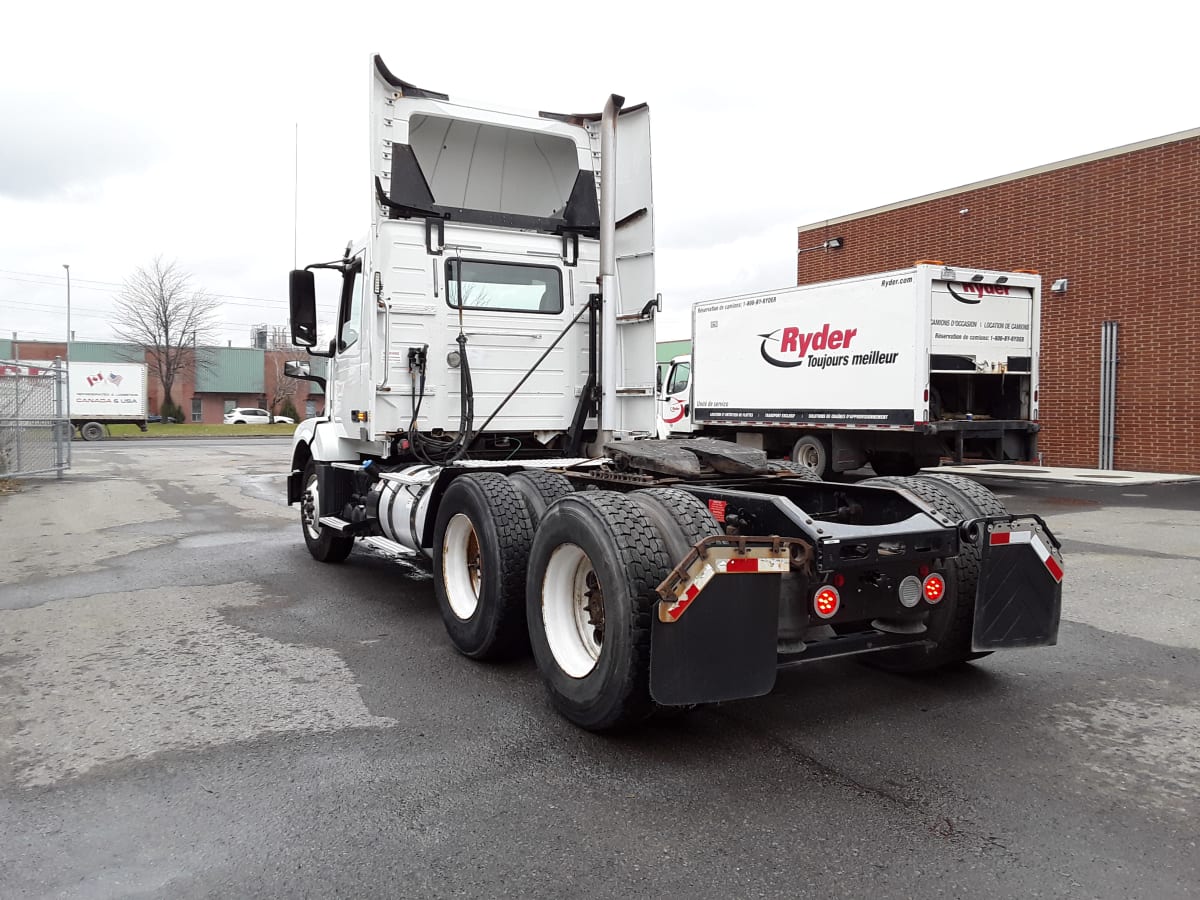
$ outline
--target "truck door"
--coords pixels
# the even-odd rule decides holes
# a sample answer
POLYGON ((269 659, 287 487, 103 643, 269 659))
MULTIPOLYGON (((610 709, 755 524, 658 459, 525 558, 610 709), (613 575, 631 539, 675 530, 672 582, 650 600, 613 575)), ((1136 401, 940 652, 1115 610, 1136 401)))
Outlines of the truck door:
POLYGON ((690 360, 675 360, 672 364, 666 377, 659 401, 660 436, 664 437, 673 434, 691 434, 694 429, 692 422, 690 404, 690 395, 691 365, 690 360))
POLYGON ((369 378, 369 341, 370 336, 364 326, 364 305, 366 297, 365 251, 359 251, 345 272, 336 331, 334 375, 328 413, 349 438, 367 440, 372 438, 373 422, 374 390, 369 378), (355 421, 354 413, 359 413, 359 420, 355 421))

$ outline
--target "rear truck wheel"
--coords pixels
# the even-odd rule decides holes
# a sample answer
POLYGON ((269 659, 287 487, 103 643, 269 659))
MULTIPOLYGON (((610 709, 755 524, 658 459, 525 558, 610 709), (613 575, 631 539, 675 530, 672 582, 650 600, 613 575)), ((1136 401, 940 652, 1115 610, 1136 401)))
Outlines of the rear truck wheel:
POLYGON ((805 435, 798 439, 793 448, 792 455, 792 461, 798 465, 809 469, 817 475, 817 480, 827 480, 832 473, 830 467, 831 455, 828 442, 823 436, 811 435, 805 435))
POLYGON ((80 433, 83 440, 88 441, 95 441, 104 439, 105 435, 105 429, 103 425, 98 422, 85 422, 80 429, 80 433))
POLYGON ((799 480, 815 482, 821 482, 821 477, 813 470, 805 466, 786 460, 769 460, 767 464, 770 472, 774 474, 791 475, 797 476, 799 480))
MULTIPOLYGON (((960 554, 945 568, 946 584, 945 598, 929 613, 926 636, 937 644, 931 648, 912 648, 868 654, 861 659, 864 664, 887 671, 899 673, 917 673, 955 665, 988 655, 971 650, 975 598, 980 571, 981 547, 963 542, 960 546, 960 554)), ((909 477, 884 477, 868 479, 861 484, 905 488, 951 520, 960 521, 986 514, 975 503, 943 481, 948 476, 928 475, 909 477)), ((1004 506, 988 491, 990 498, 978 498, 996 512, 987 514, 1003 514, 1004 506)))
POLYGON ((480 660, 509 658, 520 654, 527 646, 524 597, 526 567, 534 530, 529 512, 520 492, 504 474, 483 472, 458 476, 447 488, 439 506, 434 535, 435 592, 442 618, 452 643, 463 655, 480 660))
POLYGON ((959 500, 970 504, 977 510, 977 514, 981 516, 1007 515, 1007 509, 1003 503, 992 491, 968 477, 946 473, 927 473, 919 477, 926 479, 930 479, 949 489, 959 500))
POLYGON ((649 690, 651 618, 658 598, 655 589, 667 575, 671 562, 657 529, 638 501, 614 491, 575 492, 558 500, 547 511, 534 538, 527 577, 527 615, 533 655, 554 705, 568 720, 590 731, 604 731, 630 726, 648 717, 655 709, 649 690))
POLYGON ((637 504, 652 522, 669 556, 671 565, 677 565, 696 543, 708 537, 722 535, 722 531, 705 504, 692 494, 682 490, 667 488, 651 488, 630 492, 627 496, 637 504))
POLYGON ((536 530, 547 508, 561 497, 573 492, 573 488, 569 480, 561 474, 540 469, 528 469, 511 474, 509 478, 524 500, 531 519, 532 526, 536 530))
POLYGON ((313 558, 321 562, 332 563, 339 563, 345 560, 353 549, 354 537, 340 534, 320 524, 320 503, 316 463, 310 459, 304 470, 304 486, 300 504, 301 525, 306 545, 313 558))

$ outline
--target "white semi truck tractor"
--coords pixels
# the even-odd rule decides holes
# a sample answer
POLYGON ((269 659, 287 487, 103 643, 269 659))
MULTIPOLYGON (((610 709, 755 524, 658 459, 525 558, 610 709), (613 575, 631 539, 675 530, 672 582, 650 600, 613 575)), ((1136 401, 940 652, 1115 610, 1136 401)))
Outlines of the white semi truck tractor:
POLYGON ((437 600, 450 640, 463 655, 484 661, 531 651, 554 704, 572 723, 596 731, 632 725, 661 708, 766 695, 782 668, 852 653, 893 672, 945 668, 999 649, 1055 644, 1060 614, 1062 563, 1057 541, 1038 516, 1010 515, 992 494, 969 480, 945 476, 883 477, 854 484, 824 483, 755 449, 710 439, 657 440, 654 343, 655 289, 649 110, 612 95, 598 114, 522 113, 466 102, 400 80, 376 56, 371 63, 369 232, 336 259, 290 273, 291 339, 329 364, 322 380, 297 361, 288 371, 325 384, 326 415, 303 422, 295 433, 287 492, 312 557, 327 564, 345 561, 358 540, 430 557, 437 600), (317 287, 338 299, 334 333, 318 339, 317 287))

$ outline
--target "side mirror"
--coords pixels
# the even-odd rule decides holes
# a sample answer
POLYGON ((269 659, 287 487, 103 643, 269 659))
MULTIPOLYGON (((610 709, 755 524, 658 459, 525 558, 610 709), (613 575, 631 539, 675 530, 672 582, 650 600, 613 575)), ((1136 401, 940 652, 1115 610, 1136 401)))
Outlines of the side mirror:
POLYGON ((289 285, 290 319, 292 344, 310 349, 316 345, 317 333, 317 324, 314 273, 310 270, 294 270, 290 272, 289 285))
POLYGON ((294 360, 284 362, 284 375, 296 379, 309 381, 315 383, 323 390, 326 388, 326 378, 312 373, 310 363, 306 361, 294 360))

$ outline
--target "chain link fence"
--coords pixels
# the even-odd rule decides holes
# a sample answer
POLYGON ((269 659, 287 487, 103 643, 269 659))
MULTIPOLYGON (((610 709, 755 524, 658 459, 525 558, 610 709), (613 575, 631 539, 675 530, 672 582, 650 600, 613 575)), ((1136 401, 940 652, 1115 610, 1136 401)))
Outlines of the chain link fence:
POLYGON ((60 477, 70 465, 71 428, 67 411, 67 368, 59 359, 50 368, 15 361, 0 360, 0 479, 54 472, 60 477))

